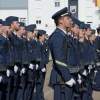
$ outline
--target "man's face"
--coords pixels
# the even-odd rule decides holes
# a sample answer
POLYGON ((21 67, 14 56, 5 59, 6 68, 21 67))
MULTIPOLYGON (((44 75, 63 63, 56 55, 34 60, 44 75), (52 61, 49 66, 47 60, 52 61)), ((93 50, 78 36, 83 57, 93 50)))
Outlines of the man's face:
POLYGON ((0 35, 2 32, 2 24, 0 24, 0 35))
POLYGON ((12 22, 11 27, 17 31, 19 30, 20 26, 19 22, 17 21, 13 21, 13 24, 12 22))
POLYGON ((63 16, 65 17, 61 18, 60 23, 66 28, 70 27, 72 23, 72 19, 68 16, 63 16))
POLYGON ((28 37, 29 39, 33 39, 33 32, 28 32, 28 37))
POLYGON ((34 37, 37 36, 38 32, 37 28, 35 28, 34 31, 33 35, 34 33, 34 37))
POLYGON ((2 24, 0 24, 0 27, 2 27, 2 24))
POLYGON ((85 34, 84 31, 84 29, 79 29, 79 37, 83 38, 85 34))
POLYGON ((90 36, 92 31, 91 30, 90 28, 87 28, 87 30, 85 30, 85 34, 88 36, 90 36))
POLYGON ((19 33, 20 31, 21 36, 25 34, 26 30, 25 32, 25 27, 20 27, 19 33))
POLYGON ((78 36, 79 32, 79 26, 75 24, 75 26, 71 29, 74 34, 74 36, 78 36))

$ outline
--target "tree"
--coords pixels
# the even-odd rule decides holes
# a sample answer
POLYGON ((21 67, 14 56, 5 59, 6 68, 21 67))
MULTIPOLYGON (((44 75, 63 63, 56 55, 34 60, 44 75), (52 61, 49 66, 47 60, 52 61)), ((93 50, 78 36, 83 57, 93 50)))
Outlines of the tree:
POLYGON ((100 8, 99 6, 97 11, 94 12, 99 16, 99 21, 100 19, 100 8))

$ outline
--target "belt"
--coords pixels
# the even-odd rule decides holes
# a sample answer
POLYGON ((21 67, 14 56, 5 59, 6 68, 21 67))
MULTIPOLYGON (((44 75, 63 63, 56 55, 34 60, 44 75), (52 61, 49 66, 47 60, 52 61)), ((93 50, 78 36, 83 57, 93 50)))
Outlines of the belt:
POLYGON ((80 69, 84 69, 84 65, 82 65, 81 64, 80 69))
POLYGON ((75 73, 79 72, 80 68, 81 67, 77 66, 67 65, 68 69, 69 69, 70 73, 75 73))
POLYGON ((88 61, 84 63, 84 66, 91 65, 91 62, 88 61))
POLYGON ((94 61, 89 62, 92 64, 89 65, 94 65, 95 64, 94 61))
POLYGON ((94 61, 89 61, 91 62, 88 61, 83 64, 85 65, 94 65, 95 64, 94 61))
POLYGON ((0 72, 6 71, 6 67, 0 67, 0 72))

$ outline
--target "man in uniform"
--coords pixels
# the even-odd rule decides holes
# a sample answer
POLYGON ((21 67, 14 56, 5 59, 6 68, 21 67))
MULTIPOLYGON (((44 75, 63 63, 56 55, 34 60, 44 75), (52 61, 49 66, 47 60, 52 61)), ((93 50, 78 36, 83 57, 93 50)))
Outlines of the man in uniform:
POLYGON ((17 100, 22 99, 23 100, 25 88, 26 82, 26 71, 28 67, 29 63, 28 55, 26 47, 26 42, 25 38, 23 38, 24 33, 25 35, 25 23, 21 22, 19 22, 20 26, 20 28, 18 32, 16 33, 19 33, 21 37, 21 41, 22 45, 21 43, 22 47, 21 45, 22 53, 22 68, 20 70, 20 75, 19 79, 20 77, 19 81, 19 85, 18 89, 17 100))
POLYGON ((18 84, 20 72, 21 67, 22 69, 22 63, 21 65, 22 59, 22 51, 21 47, 22 49, 21 45, 22 47, 21 38, 21 34, 18 33, 20 24, 19 25, 18 18, 19 17, 14 16, 10 16, 5 19, 10 22, 11 22, 11 27, 13 30, 13 31, 9 37, 10 40, 14 49, 14 63, 15 61, 14 70, 14 87, 12 93, 11 100, 16 100, 17 98, 17 94, 16 96, 18 89, 18 84))
POLYGON ((33 87, 32 86, 35 79, 34 78, 35 62, 34 64, 35 60, 35 58, 33 44, 31 40, 32 38, 33 40, 33 33, 34 29, 33 26, 29 25, 25 27, 26 33, 26 39, 27 37, 26 44, 27 49, 29 60, 29 65, 27 69, 28 78, 27 79, 26 87, 24 95, 24 100, 28 100, 30 97, 30 92, 32 88, 33 90, 33 87))
POLYGON ((48 63, 49 61, 49 46, 48 41, 49 37, 47 33, 45 36, 45 42, 44 40, 45 46, 46 54, 45 58, 46 62, 44 63, 48 63))
POLYGON ((6 73, 3 69, 2 71, 3 72, 1 72, 3 76, 3 80, 1 86, 4 88, 3 86, 5 86, 5 89, 3 89, 2 94, 2 100, 10 100, 10 96, 11 92, 10 94, 11 90, 11 81, 13 73, 11 70, 11 68, 12 70, 14 65, 13 56, 13 50, 10 42, 8 38, 8 37, 11 33, 10 26, 10 22, 6 21, 2 21, 2 30, 1 39, 1 43, 3 47, 3 51, 1 51, 5 53, 5 55, 2 54, 3 58, 4 57, 6 58, 2 60, 0 60, 6 64, 1 65, 3 66, 1 67, 5 67, 2 65, 6 65, 7 69, 6 67, 6 73), (7 78, 6 76, 7 74, 7 78), (7 97, 6 95, 7 93, 7 97))
POLYGON ((78 43, 79 43, 78 37, 79 35, 79 31, 80 23, 81 23, 78 19, 74 18, 72 18, 72 22, 73 22, 71 30, 73 34, 73 39, 70 38, 69 42, 67 43, 69 43, 68 46, 68 52, 69 50, 67 58, 68 59, 67 63, 69 70, 71 74, 75 79, 76 80, 76 84, 73 89, 74 95, 74 99, 80 98, 79 97, 78 84, 77 80, 78 78, 78 74, 80 70, 81 69, 82 69, 80 65, 80 56, 79 47, 78 43))
POLYGON ((100 27, 98 27, 97 30, 98 35, 97 36, 94 42, 95 50, 97 54, 97 60, 98 72, 95 74, 94 79, 95 83, 96 83, 93 87, 94 90, 99 91, 100 91, 100 81, 98 77, 100 77, 100 67, 99 69, 100 65, 100 27))
POLYGON ((67 88, 68 86, 70 87, 74 87, 72 86, 76 83, 74 79, 72 78, 68 68, 67 67, 67 63, 66 65, 67 61, 66 59, 67 55, 65 54, 64 53, 64 48, 66 51, 66 34, 67 28, 71 26, 71 22, 72 22, 70 14, 68 12, 68 8, 66 7, 62 9, 55 13, 52 17, 52 20, 53 18, 56 25, 56 28, 52 34, 51 35, 49 39, 49 45, 51 52, 51 53, 53 60, 53 68, 51 72, 50 80, 50 84, 53 85, 54 93, 54 100, 67 100, 65 99, 72 100, 74 98, 72 94, 72 90, 71 92, 67 92, 67 88))
POLYGON ((92 65, 88 67, 89 71, 88 77, 89 75, 89 84, 90 82, 89 86, 89 90, 88 88, 89 92, 88 97, 89 99, 87 100, 93 100, 92 96, 93 92, 93 87, 96 83, 94 81, 95 73, 96 75, 98 71, 97 70, 97 65, 98 59, 97 55, 94 44, 95 38, 96 38, 95 33, 95 29, 91 29, 92 33, 91 31, 91 36, 89 37, 90 43, 90 51, 91 49, 90 53, 91 51, 90 56, 91 59, 90 59, 93 64, 90 64, 92 65))
POLYGON ((91 66, 91 62, 90 58, 91 60, 90 56, 91 52, 90 51, 90 43, 89 38, 91 35, 91 29, 90 24, 85 24, 84 27, 85 36, 84 39, 83 48, 82 46, 83 51, 82 51, 84 66, 85 70, 84 71, 82 74, 84 83, 84 85, 87 89, 87 91, 84 91, 82 96, 82 100, 86 99, 87 100, 89 99, 89 90, 88 90, 90 82, 89 84, 89 73, 88 75, 89 71, 89 66, 91 66))
POLYGON ((36 84, 36 100, 44 100, 44 95, 43 90, 45 78, 46 73, 46 69, 45 58, 45 43, 44 45, 46 31, 44 30, 38 30, 38 34, 37 37, 38 39, 37 44, 38 52, 40 55, 41 60, 40 60, 38 72, 36 84))
POLYGON ((2 32, 1 31, 2 23, 2 19, 0 19, 0 35, 2 32))
POLYGON ((10 100, 11 90, 11 88, 14 88, 12 87, 13 81, 12 82, 13 76, 13 71, 14 63, 13 52, 13 48, 10 41, 9 42, 9 38, 8 38, 11 33, 10 26, 10 22, 8 21, 3 21, 2 23, 3 29, 3 31, 4 29, 6 34, 1 34, 5 37, 6 41, 6 49, 5 47, 6 51, 5 54, 6 52, 7 69, 7 73, 6 71, 7 77, 7 92, 8 90, 7 95, 7 96, 6 100, 10 100))

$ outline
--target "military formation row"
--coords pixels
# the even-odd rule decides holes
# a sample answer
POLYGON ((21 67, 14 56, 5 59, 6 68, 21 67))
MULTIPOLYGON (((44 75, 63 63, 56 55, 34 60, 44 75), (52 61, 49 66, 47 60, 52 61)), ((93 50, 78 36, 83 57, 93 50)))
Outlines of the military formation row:
POLYGON ((99 80, 100 74, 100 27, 98 27, 95 31, 95 29, 91 29, 91 25, 89 24, 87 24, 83 21, 81 21, 76 18, 74 18, 72 13, 68 12, 68 8, 66 7, 53 14, 52 18, 56 24, 56 28, 49 38, 49 46, 53 60, 53 68, 51 72, 50 81, 51 86, 54 86, 52 87, 54 90, 54 100, 93 100, 92 96, 93 90, 98 91, 100 91, 100 78, 99 80), (97 30, 98 35, 97 36, 95 35, 96 31, 97 30))
POLYGON ((25 26, 25 24, 21 22, 18 22, 18 17, 14 16, 8 16, 4 22, 1 18, 0 21, 0 100, 30 100, 32 99, 35 86, 36 86, 36 99, 39 100, 44 100, 43 88, 44 84, 45 77, 46 71, 46 65, 49 61, 49 55, 48 36, 45 30, 40 29, 38 31, 35 24, 30 24, 32 25, 25 26))

